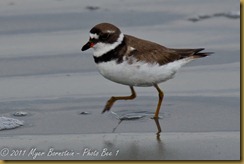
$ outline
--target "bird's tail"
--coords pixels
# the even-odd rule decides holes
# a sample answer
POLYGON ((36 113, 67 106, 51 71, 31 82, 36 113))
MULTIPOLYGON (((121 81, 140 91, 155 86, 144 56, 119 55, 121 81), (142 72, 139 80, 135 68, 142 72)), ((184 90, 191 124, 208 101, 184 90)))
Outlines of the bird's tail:
POLYGON ((208 56, 214 53, 215 52, 199 52, 205 49, 203 48, 198 48, 200 49, 196 49, 195 53, 191 56, 194 58, 200 58, 208 56))
POLYGON ((208 56, 214 53, 212 52, 200 52, 204 50, 204 48, 199 48, 195 49, 173 49, 179 54, 180 54, 181 57, 179 58, 183 58, 181 59, 189 57, 196 58, 200 58, 208 56))

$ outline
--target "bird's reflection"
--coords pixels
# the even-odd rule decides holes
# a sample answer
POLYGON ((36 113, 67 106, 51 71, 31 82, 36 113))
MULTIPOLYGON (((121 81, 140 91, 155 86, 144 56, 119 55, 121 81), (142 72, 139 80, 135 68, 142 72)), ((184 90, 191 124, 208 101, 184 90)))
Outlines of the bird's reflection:
POLYGON ((114 127, 112 132, 114 133, 115 132, 117 128, 123 120, 120 120, 116 126, 115 129, 114 127))
MULTIPOLYGON (((114 127, 112 132, 114 133, 118 127, 122 122, 122 121, 129 120, 135 120, 143 118, 145 116, 141 116, 135 115, 137 116, 133 115, 129 115, 117 116, 119 115, 114 112, 111 112, 112 114, 116 116, 116 117, 119 121, 117 125, 115 126, 117 127, 114 127)), ((162 140, 160 138, 160 133, 162 132, 161 127, 159 120, 159 118, 153 118, 155 122, 157 128, 156 137, 158 141, 162 140)))

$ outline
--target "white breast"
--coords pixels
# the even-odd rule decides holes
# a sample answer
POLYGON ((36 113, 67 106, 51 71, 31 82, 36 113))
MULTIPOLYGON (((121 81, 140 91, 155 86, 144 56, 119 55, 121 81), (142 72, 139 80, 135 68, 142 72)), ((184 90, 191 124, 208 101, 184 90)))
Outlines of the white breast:
POLYGON ((181 67, 192 60, 194 59, 190 58, 186 58, 180 60, 169 63, 165 65, 151 64, 144 62, 135 62, 135 60, 132 64, 125 61, 119 64, 118 64, 114 61, 104 62, 97 64, 97 67, 100 73, 106 78, 112 81, 122 84, 132 86, 151 86, 154 84, 160 83, 172 78, 177 71, 181 67))

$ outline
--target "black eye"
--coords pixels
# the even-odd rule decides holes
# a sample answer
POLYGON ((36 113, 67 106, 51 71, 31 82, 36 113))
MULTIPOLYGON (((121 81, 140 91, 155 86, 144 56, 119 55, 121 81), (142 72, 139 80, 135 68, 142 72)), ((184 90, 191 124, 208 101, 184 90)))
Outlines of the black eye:
POLYGON ((97 40, 94 38, 90 38, 90 39, 91 42, 95 42, 97 40))
POLYGON ((106 33, 105 33, 101 35, 100 38, 101 40, 105 40, 108 39, 108 38, 110 34, 106 33))

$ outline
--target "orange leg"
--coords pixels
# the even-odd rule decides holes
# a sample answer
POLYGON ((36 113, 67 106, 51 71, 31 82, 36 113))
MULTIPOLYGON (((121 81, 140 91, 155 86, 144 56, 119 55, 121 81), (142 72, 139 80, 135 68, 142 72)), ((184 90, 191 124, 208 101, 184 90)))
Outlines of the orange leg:
POLYGON ((136 93, 133 87, 134 86, 130 86, 131 91, 131 95, 129 96, 114 97, 114 96, 109 99, 106 104, 103 111, 101 112, 103 113, 110 110, 113 105, 115 101, 120 100, 131 100, 135 98, 136 97, 136 93))
POLYGON ((158 130, 156 134, 157 135, 157 139, 160 139, 161 128, 158 118, 154 118, 155 124, 156 122, 157 130, 158 130))
POLYGON ((158 117, 160 109, 164 96, 163 90, 162 92, 161 90, 156 83, 154 86, 157 90, 159 95, 159 98, 158 103, 154 116, 154 120, 156 117, 156 119, 160 118, 158 117))

